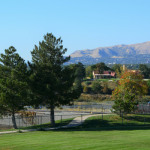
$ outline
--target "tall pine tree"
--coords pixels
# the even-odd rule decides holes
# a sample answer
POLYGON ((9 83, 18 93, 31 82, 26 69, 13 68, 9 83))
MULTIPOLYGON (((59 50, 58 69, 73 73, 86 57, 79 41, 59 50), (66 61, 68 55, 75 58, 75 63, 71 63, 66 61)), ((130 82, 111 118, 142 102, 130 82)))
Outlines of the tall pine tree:
POLYGON ((41 42, 39 42, 39 46, 38 48, 35 44, 35 47, 31 53, 32 57, 32 63, 28 63, 31 70, 30 71, 31 74, 29 84, 32 91, 35 94, 36 98, 35 105, 40 105, 38 104, 44 105, 48 108, 50 108, 51 114, 51 124, 53 125, 55 124, 54 113, 54 109, 57 105, 58 108, 61 104, 62 105, 70 104, 71 101, 79 97, 79 93, 75 90, 73 88, 73 84, 75 77, 74 72, 75 74, 74 69, 62 67, 63 63, 64 63, 70 60, 70 57, 65 57, 64 59, 63 55, 68 50, 63 48, 62 42, 61 38, 55 39, 57 38, 52 35, 52 33, 48 33, 44 36, 44 40, 41 42))
POLYGON ((1 115, 8 115, 8 113, 11 114, 12 118, 13 127, 16 128, 17 128, 15 117, 15 113, 19 111, 19 110, 23 110, 25 105, 27 104, 27 90, 26 75, 27 67, 22 58, 16 53, 16 49, 12 46, 8 48, 10 49, 5 49, 5 55, 3 54, 1 54, 0 63, 1 61, 2 65, 0 65, 0 111, 1 115))

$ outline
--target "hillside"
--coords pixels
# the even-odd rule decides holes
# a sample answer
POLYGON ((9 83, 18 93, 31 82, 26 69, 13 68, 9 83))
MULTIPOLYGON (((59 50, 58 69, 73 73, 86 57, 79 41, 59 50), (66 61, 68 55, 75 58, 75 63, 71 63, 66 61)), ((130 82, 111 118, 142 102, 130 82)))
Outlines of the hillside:
POLYGON ((147 42, 135 44, 125 45, 118 45, 107 47, 100 47, 93 49, 78 50, 76 51, 70 55, 72 58, 77 57, 83 57, 100 58, 104 57, 115 58, 124 58, 125 55, 133 55, 146 54, 150 54, 150 41, 147 42))

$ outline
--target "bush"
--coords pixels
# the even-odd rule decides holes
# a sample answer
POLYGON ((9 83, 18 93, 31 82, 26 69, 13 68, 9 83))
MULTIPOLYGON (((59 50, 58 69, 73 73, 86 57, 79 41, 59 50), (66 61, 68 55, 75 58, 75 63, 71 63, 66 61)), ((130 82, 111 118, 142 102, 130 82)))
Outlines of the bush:
POLYGON ((103 93, 105 93, 105 94, 109 92, 109 91, 108 87, 104 87, 103 89, 103 93))
POLYGON ((93 82, 91 87, 94 92, 100 93, 102 87, 101 86, 99 82, 97 81, 95 81, 93 82))
POLYGON ((86 81, 85 83, 87 86, 91 84, 91 82, 90 81, 86 81))

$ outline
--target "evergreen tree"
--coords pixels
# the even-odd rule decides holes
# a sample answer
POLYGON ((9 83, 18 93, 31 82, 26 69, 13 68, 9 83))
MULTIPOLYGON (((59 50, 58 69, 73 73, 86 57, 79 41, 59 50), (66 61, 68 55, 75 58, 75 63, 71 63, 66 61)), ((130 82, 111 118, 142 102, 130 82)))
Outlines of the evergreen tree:
POLYGON ((32 55, 32 63, 28 62, 30 69, 30 74, 31 74, 29 82, 28 82, 30 86, 31 91, 35 94, 36 98, 34 102, 34 103, 38 105, 41 104, 47 106, 47 108, 50 108, 51 112, 51 124, 53 125, 55 124, 54 115, 54 108, 57 106, 69 104, 75 99, 79 97, 79 92, 78 94, 77 90, 73 89, 73 84, 75 79, 75 75, 74 69, 72 69, 68 67, 62 67, 63 63, 64 63, 70 60, 70 56, 64 58, 63 55, 67 50, 68 49, 63 49, 62 42, 61 38, 55 39, 57 38, 52 35, 52 33, 48 33, 44 36, 44 40, 41 42, 39 42, 39 49, 36 45, 35 47, 31 53, 32 55))
POLYGON ((3 65, 0 66, 0 111, 1 115, 8 115, 8 113, 12 115, 12 119, 13 127, 16 128, 17 128, 15 117, 15 113, 19 111, 24 109, 24 107, 27 103, 27 97, 28 93, 26 89, 27 89, 26 77, 27 67, 22 58, 16 53, 16 49, 12 46, 8 48, 10 49, 5 49, 5 54, 6 55, 2 54, 1 55, 0 61, 3 65))

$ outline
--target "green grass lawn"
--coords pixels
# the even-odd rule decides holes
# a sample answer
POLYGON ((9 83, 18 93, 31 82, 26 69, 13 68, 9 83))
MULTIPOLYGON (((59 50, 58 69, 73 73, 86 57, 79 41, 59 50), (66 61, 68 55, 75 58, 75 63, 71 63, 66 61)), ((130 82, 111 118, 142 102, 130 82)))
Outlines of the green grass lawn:
MULTIPOLYGON (((96 116, 85 119, 87 120, 82 124, 82 128, 104 128, 102 127, 110 128, 124 126, 128 127, 129 126, 149 126, 150 128, 150 115, 132 114, 128 114, 123 116, 123 123, 122 121, 122 117, 119 117, 119 115, 103 115, 103 119, 102 120, 102 116, 96 116), (143 121, 145 120, 145 122, 143 121), (145 116, 145 119, 144 118, 145 116)), ((75 128, 80 128, 80 126, 79 126, 75 128)))
POLYGON ((148 123, 149 115, 145 116, 147 120, 147 123, 144 127, 144 124, 141 124, 143 119, 143 115, 131 115, 131 114, 124 117, 124 123, 133 122, 128 126, 122 125, 122 120, 119 116, 115 115, 104 115, 103 117, 104 121, 102 126, 102 116, 92 117, 88 118, 81 126, 74 128, 54 130, 55 131, 41 131, 21 133, 16 133, 6 134, 0 135, 0 150, 42 150, 81 150, 148 150, 150 146, 150 127, 148 123))
POLYGON ((61 130, 57 131, 43 131, 33 132, 23 133, 19 133, 0 135, 0 150, 148 150, 150 147, 150 130, 113 130, 103 131, 99 130, 95 131, 85 131, 77 130, 79 131, 69 130, 61 130))

